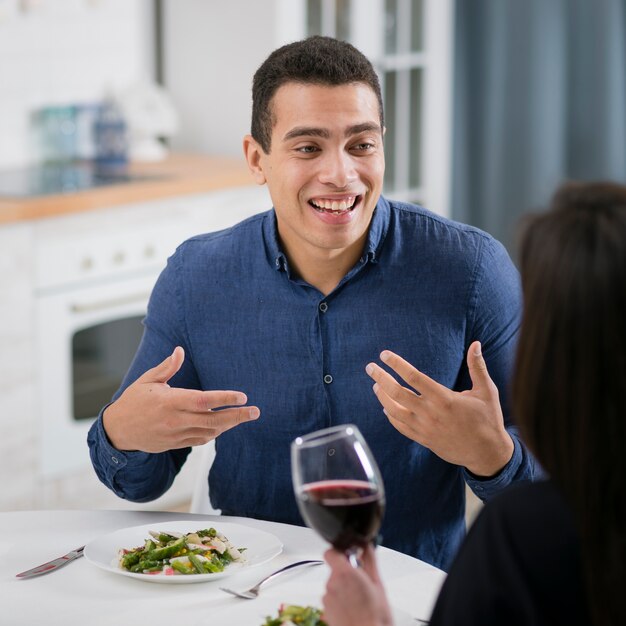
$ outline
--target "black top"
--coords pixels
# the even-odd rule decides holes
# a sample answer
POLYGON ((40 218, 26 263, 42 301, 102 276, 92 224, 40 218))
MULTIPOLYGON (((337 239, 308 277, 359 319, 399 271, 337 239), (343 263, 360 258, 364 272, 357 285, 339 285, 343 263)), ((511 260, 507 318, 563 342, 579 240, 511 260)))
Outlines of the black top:
POLYGON ((430 622, 431 626, 491 626, 519 626, 590 625, 583 584, 579 542, 572 515, 561 495, 550 481, 513 485, 487 504, 471 528, 443 586, 430 622))

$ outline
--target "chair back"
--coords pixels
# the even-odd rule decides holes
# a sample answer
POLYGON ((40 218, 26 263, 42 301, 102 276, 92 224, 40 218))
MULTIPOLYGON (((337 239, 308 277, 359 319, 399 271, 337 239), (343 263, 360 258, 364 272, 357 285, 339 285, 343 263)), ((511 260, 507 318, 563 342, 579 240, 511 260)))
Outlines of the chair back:
POLYGON ((191 503, 190 508, 190 513, 219 515, 220 511, 213 508, 210 502, 209 495, 208 474, 215 457, 215 442, 213 441, 199 447, 200 456, 194 483, 191 503))

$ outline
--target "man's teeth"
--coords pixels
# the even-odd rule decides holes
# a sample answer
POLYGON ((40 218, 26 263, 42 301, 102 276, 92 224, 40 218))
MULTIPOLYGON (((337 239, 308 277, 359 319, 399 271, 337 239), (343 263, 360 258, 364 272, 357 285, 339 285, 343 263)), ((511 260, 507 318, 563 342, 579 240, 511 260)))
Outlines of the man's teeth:
POLYGON ((321 199, 311 200, 311 203, 316 210, 339 214, 353 209, 356 197, 350 197, 340 201, 325 199, 321 199))

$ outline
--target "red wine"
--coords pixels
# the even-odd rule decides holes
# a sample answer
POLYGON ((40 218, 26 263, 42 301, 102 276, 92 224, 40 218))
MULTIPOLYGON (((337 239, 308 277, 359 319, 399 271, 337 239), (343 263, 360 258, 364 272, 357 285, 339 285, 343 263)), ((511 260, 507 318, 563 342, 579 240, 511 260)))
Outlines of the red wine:
POLYGON ((384 500, 376 486, 364 481, 346 480, 330 480, 305 485, 299 496, 300 510, 308 525, 316 530, 337 549, 344 551, 355 546, 363 546, 375 538, 381 523, 384 506, 384 500))

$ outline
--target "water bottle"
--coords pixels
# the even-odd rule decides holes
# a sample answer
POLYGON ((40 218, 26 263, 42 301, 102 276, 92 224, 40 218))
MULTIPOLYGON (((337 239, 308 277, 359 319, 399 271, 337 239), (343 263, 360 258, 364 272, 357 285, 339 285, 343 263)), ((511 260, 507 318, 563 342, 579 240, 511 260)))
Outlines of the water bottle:
POLYGON ((94 123, 95 163, 98 171, 105 174, 123 173, 128 165, 128 138, 127 125, 120 108, 113 98, 107 98, 101 105, 94 123))

